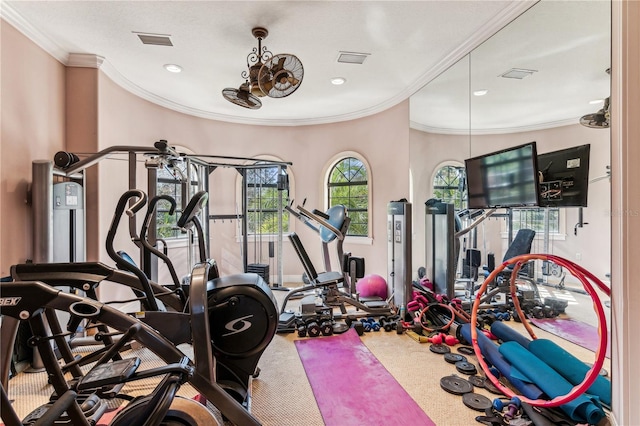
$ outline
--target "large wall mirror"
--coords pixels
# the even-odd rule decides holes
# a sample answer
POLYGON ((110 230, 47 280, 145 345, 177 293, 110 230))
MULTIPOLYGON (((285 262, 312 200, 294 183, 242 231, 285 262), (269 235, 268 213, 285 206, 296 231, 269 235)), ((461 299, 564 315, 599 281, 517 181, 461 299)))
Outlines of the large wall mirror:
MULTIPOLYGON (((425 201, 441 195, 433 181, 438 182, 438 171, 445 166, 463 167, 465 159, 536 141, 538 154, 589 144, 590 150, 588 205, 584 208, 571 207, 542 210, 538 213, 524 213, 510 221, 504 210, 483 222, 476 230, 473 240, 469 237, 461 245, 473 245, 480 250, 482 263, 486 265, 488 253, 494 253, 496 262, 501 261, 513 234, 509 225, 537 229, 532 252, 554 254, 578 263, 608 284, 611 265, 610 205, 610 131, 594 122, 591 127, 581 124, 581 118, 603 111, 610 95, 611 25, 611 3, 607 1, 542 1, 537 3, 413 96, 410 101, 411 122, 410 154, 413 212, 413 253, 414 279, 419 266, 431 267, 430 236, 425 230, 425 201)), ((544 284, 541 288, 551 288, 561 282, 568 283, 574 278, 569 274, 563 275, 557 271, 536 271, 535 279, 544 284)), ((452 192, 458 181, 450 180, 452 192)))

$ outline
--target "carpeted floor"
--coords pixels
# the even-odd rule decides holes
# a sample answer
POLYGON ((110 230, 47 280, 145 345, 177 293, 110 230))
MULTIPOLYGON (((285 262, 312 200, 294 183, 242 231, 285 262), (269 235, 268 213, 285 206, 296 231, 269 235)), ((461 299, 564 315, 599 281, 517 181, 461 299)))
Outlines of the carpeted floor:
MULTIPOLYGON (((462 401, 462 397, 448 393, 441 388, 440 381, 442 377, 454 374, 464 377, 453 365, 446 362, 442 355, 430 352, 428 343, 418 343, 406 335, 399 335, 394 332, 367 332, 361 339, 370 351, 433 421, 438 425, 467 425, 480 424, 474 418, 482 413, 466 407, 462 401)), ((259 366, 261 370, 259 377, 253 381, 252 413, 266 426, 286 426, 291 425, 320 426, 324 424, 313 393, 294 343, 298 338, 296 334, 277 334, 262 356, 259 366)), ((51 393, 44 373, 20 373, 10 381, 9 395, 19 416, 23 416, 44 402, 51 393)), ((595 316, 589 296, 568 292, 566 297, 572 299, 565 313, 570 318, 574 312, 582 319, 589 318, 595 321, 595 316)), ((588 363, 593 362, 595 353, 535 328, 536 337, 550 339, 578 358, 588 363)), ((346 386, 350 378, 346 375, 330 384, 337 389, 346 386)), ((493 400, 496 396, 485 389, 477 388, 473 391, 493 400)), ((189 398, 196 393, 188 386, 183 386, 181 393, 189 398)), ((523 325, 510 320, 509 325, 526 335, 523 325)), ((131 391, 145 393, 144 383, 131 391)), ((359 397, 366 400, 368 390, 363 388, 359 397)), ((282 292, 275 292, 280 301, 286 295, 282 292)), ((475 356, 467 356, 468 360, 475 363, 475 356)), ((610 365, 607 359, 605 369, 610 372, 610 365)), ((606 425, 610 422, 605 419, 599 424, 606 425)))

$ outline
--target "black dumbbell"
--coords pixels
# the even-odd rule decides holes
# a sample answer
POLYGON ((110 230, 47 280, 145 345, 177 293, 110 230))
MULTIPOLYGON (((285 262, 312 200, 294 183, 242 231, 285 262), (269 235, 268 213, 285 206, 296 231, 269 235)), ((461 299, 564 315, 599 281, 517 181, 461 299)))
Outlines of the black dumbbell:
POLYGON ((321 328, 319 324, 314 320, 312 320, 307 323, 307 332, 310 338, 311 337, 318 337, 321 333, 321 328))
POLYGON ((324 321, 320 324, 321 334, 324 336, 329 336, 333 334, 333 326, 331 322, 332 321, 324 321))

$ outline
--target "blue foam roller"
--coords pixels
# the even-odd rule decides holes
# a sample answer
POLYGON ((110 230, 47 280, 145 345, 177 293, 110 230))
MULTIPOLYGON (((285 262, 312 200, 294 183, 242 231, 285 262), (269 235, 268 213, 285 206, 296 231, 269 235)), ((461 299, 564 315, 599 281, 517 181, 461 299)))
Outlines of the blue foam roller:
MULTIPOLYGON (((573 385, 577 385, 581 383, 590 369, 590 367, 553 342, 547 339, 537 339, 529 343, 528 350, 546 363, 559 373, 573 385)), ((611 406, 611 384, 609 380, 599 374, 593 384, 588 388, 587 392, 592 395, 598 396, 604 405, 611 406)))
MULTIPOLYGON (((517 389, 520 394, 530 399, 539 399, 545 396, 543 391, 533 383, 522 380, 514 370, 511 365, 499 351, 498 346, 489 338, 480 332, 478 332, 478 344, 484 358, 492 365, 497 368, 503 376, 507 378, 512 385, 517 389)), ((462 324, 461 331, 462 336, 466 341, 471 342, 471 324, 462 324)))
POLYGON ((531 340, 511 327, 501 322, 494 322, 491 326, 491 333, 495 335, 499 339, 504 342, 509 341, 515 341, 525 348, 527 348, 531 340))
MULTIPOLYGON (((515 341, 502 343, 499 348, 499 352, 516 368, 528 377, 550 397, 553 398, 569 393, 574 386, 543 361, 515 341)), ((594 401, 583 394, 569 402, 560 406, 563 411, 575 421, 591 424, 597 424, 604 418, 605 414, 603 410, 594 401)))
MULTIPOLYGON (((510 327, 500 322, 494 322, 491 327, 491 332, 502 341, 515 341, 535 355, 559 373, 573 385, 577 385, 583 381, 590 368, 590 367, 553 342, 547 339, 537 339, 533 341, 510 327)), ((599 375, 588 390, 588 393, 599 397, 601 402, 607 406, 611 406, 611 385, 609 380, 599 375)))

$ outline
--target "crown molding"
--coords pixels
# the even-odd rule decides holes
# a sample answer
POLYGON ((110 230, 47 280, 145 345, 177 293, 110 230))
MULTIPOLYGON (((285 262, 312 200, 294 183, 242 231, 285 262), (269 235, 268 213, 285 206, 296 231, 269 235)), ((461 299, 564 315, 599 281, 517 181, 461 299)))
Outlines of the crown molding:
POLYGON ((70 53, 68 57, 67 66, 72 67, 96 68, 100 68, 104 61, 104 57, 98 55, 92 54, 74 53, 70 53))
POLYGON ((578 117, 543 123, 538 123, 530 125, 504 128, 497 128, 475 129, 471 130, 467 129, 450 129, 433 127, 412 121, 410 123, 410 128, 427 133, 450 135, 463 135, 476 136, 485 135, 508 134, 546 130, 548 129, 573 125, 579 124, 579 117, 578 117))

